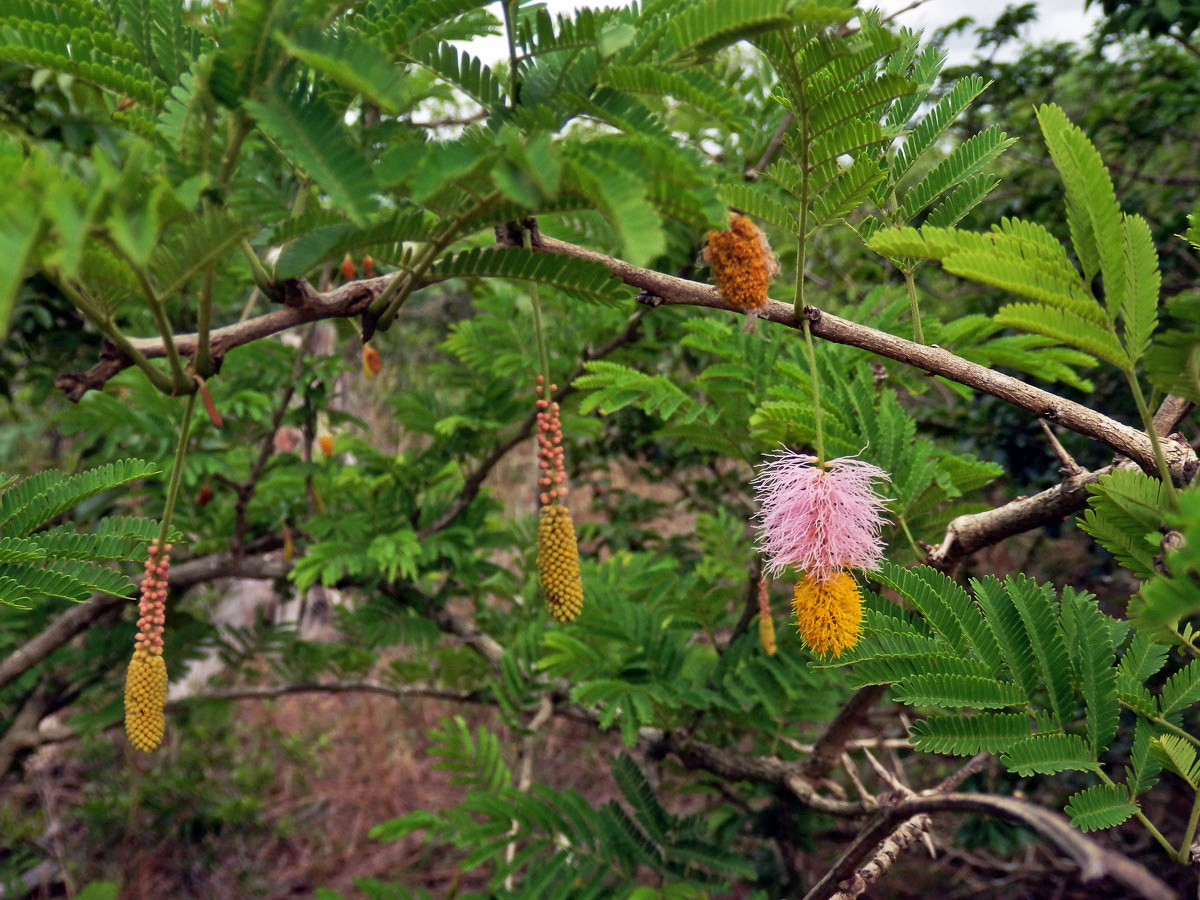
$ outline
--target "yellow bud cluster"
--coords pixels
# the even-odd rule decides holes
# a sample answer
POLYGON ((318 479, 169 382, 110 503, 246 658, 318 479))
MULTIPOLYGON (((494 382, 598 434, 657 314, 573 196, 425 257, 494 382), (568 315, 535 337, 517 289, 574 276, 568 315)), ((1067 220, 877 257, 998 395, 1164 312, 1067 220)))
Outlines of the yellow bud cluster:
POLYGON ((855 581, 848 573, 840 571, 833 578, 823 581, 812 579, 806 574, 794 587, 794 609, 800 634, 811 649, 819 653, 831 652, 836 657, 844 650, 854 646, 858 639, 862 615, 861 595, 855 581))
POLYGON ((745 216, 733 213, 729 230, 708 232, 703 258, 709 263, 718 290, 734 309, 753 314, 763 309, 767 303, 769 281, 778 271, 778 264, 768 245, 764 234, 745 216))
POLYGON ((581 613, 583 596, 576 537, 569 511, 565 506, 549 505, 541 509, 538 529, 537 548, 537 564, 540 582, 550 614, 558 621, 564 623, 574 620, 581 613))
POLYGON ((134 653, 127 670, 125 690, 125 722, 126 732, 131 743, 137 749, 147 753, 154 750, 161 742, 165 730, 164 707, 167 690, 167 671, 162 656, 139 650, 134 653))

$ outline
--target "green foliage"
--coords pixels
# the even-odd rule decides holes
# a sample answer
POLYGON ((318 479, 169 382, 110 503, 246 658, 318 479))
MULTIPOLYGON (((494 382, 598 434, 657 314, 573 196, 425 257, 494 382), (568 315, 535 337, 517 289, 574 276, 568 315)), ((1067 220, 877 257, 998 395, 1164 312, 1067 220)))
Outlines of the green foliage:
POLYGON ((1137 805, 1129 800, 1128 792, 1120 785, 1098 784, 1076 793, 1071 797, 1065 810, 1072 820, 1072 824, 1084 831, 1093 831, 1117 826, 1132 816, 1137 810, 1137 805))
MULTIPOLYGON (((1063 248, 1043 227, 1017 219, 1005 220, 986 235, 948 228, 961 217, 955 204, 921 228, 895 228, 873 234, 869 246, 892 259, 937 259, 948 272, 1037 302, 1005 305, 996 315, 997 324, 1033 332, 1106 361, 1128 373, 1146 353, 1157 324, 1161 276, 1150 230, 1143 218, 1122 213, 1116 201, 1111 176, 1093 145, 1055 104, 1039 107, 1038 116, 1045 140, 1065 189, 1066 218, 1080 273, 1063 248), (1091 291, 1097 273, 1103 281, 1102 303, 1091 291)), ((909 208, 925 204, 924 193, 917 193, 909 208)), ((955 151, 969 157, 970 140, 955 151)), ((949 158, 929 175, 934 186, 939 167, 950 162, 949 158)), ((956 167, 973 176, 965 162, 956 167)), ((998 137, 980 147, 990 146, 998 146, 998 137)), ((990 129, 971 139, 981 141, 990 129)))
POLYGON ((1117 558, 1120 563, 1144 580, 1154 575, 1154 557, 1159 551, 1164 508, 1162 482, 1136 469, 1117 469, 1088 486, 1089 506, 1079 526, 1117 558))
POLYGON ((0 604, 28 609, 29 603, 55 597, 82 603, 95 592, 127 597, 133 590, 128 578, 117 570, 103 566, 103 562, 133 560, 140 545, 158 535, 158 524, 146 519, 123 517, 107 518, 94 533, 79 532, 66 523, 43 531, 39 527, 64 515, 85 500, 157 473, 157 467, 138 460, 125 460, 70 476, 50 469, 24 479, 0 478, 5 483, 0 493, 0 527, 5 535, 0 540, 0 604))
POLYGON ((582 896, 610 896, 634 890, 644 868, 676 885, 720 890, 730 877, 749 877, 753 870, 739 854, 715 841, 702 816, 678 817, 666 811, 639 766, 626 754, 614 758, 611 771, 627 807, 614 801, 595 808, 574 791, 561 791, 539 784, 524 792, 511 784, 495 736, 481 729, 473 741, 464 721, 444 721, 435 752, 471 786, 460 804, 437 813, 421 811, 377 825, 370 834, 378 840, 395 840, 417 831, 426 831, 426 839, 455 846, 462 856, 461 869, 486 868, 492 890, 499 890, 506 879, 519 876, 520 891, 505 896, 582 896))
MULTIPOLYGON (((747 334, 734 318, 641 297, 612 273, 626 263, 701 282, 703 237, 740 208, 770 232, 785 276, 843 319, 901 338, 913 337, 908 295, 880 285, 880 254, 928 304, 921 339, 981 365, 1096 395, 1086 402, 1126 416, 1097 360, 1146 375, 1156 388, 1200 400, 1197 301, 1180 287, 1163 231, 1179 210, 1135 192, 1158 182, 1131 176, 1123 214, 1107 168, 1113 121, 1137 131, 1139 110, 1106 108, 1101 127, 1042 104, 1037 115, 1062 187, 1003 152, 1033 124, 1030 97, 1009 117, 993 112, 1041 70, 942 74, 943 51, 841 0, 661 0, 553 17, 537 4, 510 4, 512 59, 489 66, 467 42, 505 27, 480 0, 377 0, 340 6, 297 0, 239 0, 222 8, 165 0, 0 2, 0 106, 7 128, 0 149, 0 317, 14 332, 1 369, 9 401, 0 443, 17 472, 63 457, 83 475, 37 474, 0 492, 0 600, 29 605, 0 636, 6 657, 94 592, 129 593, 120 564, 156 533, 157 482, 127 500, 113 490, 155 470, 123 458, 168 459, 177 425, 162 360, 139 363, 67 409, 49 395, 50 374, 118 359, 165 329, 180 336, 249 320, 264 333, 332 302, 360 317, 295 346, 272 339, 230 349, 216 336, 209 387, 225 427, 197 422, 175 515, 192 554, 282 552, 291 566, 275 590, 304 610, 334 597, 326 630, 260 615, 249 625, 212 628, 203 590, 172 606, 167 635, 172 663, 210 652, 236 685, 371 679, 373 690, 446 690, 491 708, 536 753, 547 703, 632 748, 652 736, 673 762, 613 760, 611 804, 522 778, 504 732, 465 718, 445 720, 429 753, 462 794, 444 810, 417 809, 376 829, 383 840, 421 832, 488 897, 792 896, 805 875, 770 843, 784 835, 804 852, 827 836, 828 819, 790 804, 770 783, 727 783, 687 768, 686 741, 796 764, 854 687, 882 685, 914 711, 911 746, 925 754, 996 754, 1013 775, 988 784, 1061 805, 1084 831, 1120 825, 1168 769, 1175 790, 1200 785, 1189 727, 1200 693, 1200 669, 1168 651, 1194 648, 1200 509, 1190 488, 1173 515, 1155 479, 1119 468, 1092 486, 1082 527, 1143 582, 1125 623, 1070 586, 1104 570, 1061 572, 1056 552, 1030 555, 1029 576, 980 577, 965 587, 919 563, 955 518, 1040 486, 1002 477, 1027 436, 964 388, 841 344, 817 343, 818 409, 803 341, 770 321, 747 334), (815 658, 778 613, 787 585, 766 587, 777 613, 777 652, 768 656, 755 634, 752 466, 781 445, 808 450, 820 412, 828 456, 858 456, 888 471, 887 563, 874 579, 902 603, 866 591, 862 639, 836 662, 815 658), (539 342, 558 390, 586 598, 580 619, 560 627, 538 605, 531 426, 539 342), (532 217, 543 235, 622 259, 612 265, 521 241, 532 217), (334 287, 338 263, 369 254, 379 279, 334 287), (1004 176, 1006 218, 989 228, 980 207, 1004 176), (360 381, 358 333, 382 354, 383 371, 360 381), (313 452, 315 434, 335 435, 333 455, 313 452), (1046 212, 1066 196, 1064 228, 1046 212), (26 421, 44 407, 53 425, 26 421), (1160 315, 1158 297, 1181 290, 1160 315)), ((51 697, 48 711, 85 735, 114 723, 130 624, 105 619, 0 689, 0 718, 14 721, 32 697, 51 697)), ((139 795, 163 822, 187 808, 197 835, 260 825, 263 769, 237 767, 200 804, 173 767, 153 774, 139 795)), ((126 778, 91 801, 89 815, 116 836, 141 825, 126 778)), ((428 896, 424 890, 366 879, 356 884, 366 897, 428 896)), ((941 763, 913 757, 914 782, 933 783, 941 763)), ((193 766, 203 753, 187 733, 170 751, 193 766)))

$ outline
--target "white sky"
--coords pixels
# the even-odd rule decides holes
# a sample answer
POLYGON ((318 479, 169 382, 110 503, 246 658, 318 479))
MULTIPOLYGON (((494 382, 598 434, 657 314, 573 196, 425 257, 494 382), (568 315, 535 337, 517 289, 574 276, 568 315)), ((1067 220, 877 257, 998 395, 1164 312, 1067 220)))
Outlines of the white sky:
MULTIPOLYGON (((1098 3, 1085 13, 1083 0, 1037 0, 1038 20, 1023 29, 1022 37, 1034 43, 1055 40, 1083 40, 1099 17, 1098 3)), ((927 0, 922 5, 900 14, 895 21, 908 27, 929 32, 964 15, 974 17, 977 26, 991 25, 1008 4, 1002 0, 976 0, 967 4, 960 0, 927 0)), ((968 63, 973 57, 975 38, 973 27, 948 43, 948 66, 968 63)), ((577 0, 542 0, 552 15, 569 12, 583 5, 607 7, 625 4, 623 0, 591 0, 585 4, 577 0)), ((502 37, 471 42, 469 52, 488 60, 502 57, 506 51, 502 37)), ((888 14, 911 5, 912 0, 874 0, 873 4, 888 14)), ((998 58, 1011 59, 1016 57, 1016 49, 1010 44, 998 58)), ((1010 0, 1016 5, 1023 0, 1010 0)), ((733 4, 739 0, 726 0, 733 4)))

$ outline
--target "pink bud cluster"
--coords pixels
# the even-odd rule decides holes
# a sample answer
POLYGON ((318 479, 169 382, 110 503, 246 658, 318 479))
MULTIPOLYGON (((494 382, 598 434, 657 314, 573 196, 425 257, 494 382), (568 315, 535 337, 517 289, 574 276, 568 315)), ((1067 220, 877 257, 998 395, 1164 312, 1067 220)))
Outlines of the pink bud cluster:
POLYGON ((165 612, 171 544, 165 542, 160 552, 157 540, 151 542, 140 589, 138 632, 136 636, 135 653, 162 655, 165 612))
POLYGON ((550 394, 546 394, 543 376, 538 375, 536 391, 538 398, 536 404, 537 412, 539 476, 539 500, 542 506, 558 505, 560 500, 567 495, 563 460, 562 435, 559 404, 547 398, 558 388, 553 383, 549 387, 550 394))

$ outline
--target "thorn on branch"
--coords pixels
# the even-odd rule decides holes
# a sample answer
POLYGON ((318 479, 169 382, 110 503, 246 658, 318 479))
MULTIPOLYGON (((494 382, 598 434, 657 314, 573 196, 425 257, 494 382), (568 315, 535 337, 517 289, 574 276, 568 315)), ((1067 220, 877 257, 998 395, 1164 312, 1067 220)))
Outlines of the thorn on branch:
MULTIPOLYGON (((1078 464, 1057 438, 1053 431, 1044 419, 1039 417, 1038 421, 1054 453, 1061 463, 1059 471, 1063 476, 1072 477, 1084 473, 1086 469, 1078 464)), ((1057 409, 1049 411, 1057 414, 1057 409)))
POLYGON ((665 302, 663 298, 647 290, 644 289, 639 291, 635 299, 637 303, 645 305, 651 308, 656 308, 660 306, 665 302))

